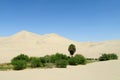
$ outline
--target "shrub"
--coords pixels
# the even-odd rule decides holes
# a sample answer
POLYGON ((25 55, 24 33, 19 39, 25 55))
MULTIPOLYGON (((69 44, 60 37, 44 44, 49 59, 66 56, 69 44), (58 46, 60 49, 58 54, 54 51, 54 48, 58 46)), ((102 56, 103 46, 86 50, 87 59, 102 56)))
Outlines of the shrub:
POLYGON ((14 61, 19 60, 23 60, 27 62, 29 61, 29 57, 27 55, 21 54, 17 56, 12 59, 14 61))
POLYGON ((21 54, 15 57, 11 60, 11 64, 12 64, 15 70, 21 70, 26 68, 27 66, 27 62, 29 61, 29 57, 27 55, 21 54))
POLYGON ((77 65, 77 61, 76 61, 75 57, 72 57, 68 60, 70 66, 71 65, 77 65))
POLYGON ((43 57, 40 57, 40 59, 43 64, 48 63, 50 63, 51 56, 47 55, 43 57))
POLYGON ((118 59, 118 56, 116 54, 112 53, 108 55, 109 57, 109 59, 114 60, 114 59, 118 59))
POLYGON ((77 54, 75 56, 76 63, 79 64, 86 64, 86 59, 83 55, 77 54))
POLYGON ((30 60, 30 66, 33 67, 31 68, 42 67, 42 63, 39 58, 35 57, 31 57, 30 60))
POLYGON ((63 59, 63 60, 67 60, 68 58, 66 55, 58 53, 57 53, 53 55, 51 55, 51 59, 50 59, 52 63, 55 63, 55 61, 63 59))
POLYGON ((26 68, 27 66, 27 62, 24 60, 12 60, 12 64, 14 68, 14 70, 21 70, 26 68))
POLYGON ((76 56, 70 58, 69 61, 69 65, 75 65, 82 64, 86 64, 86 58, 83 56, 79 54, 74 55, 76 56))
POLYGON ((68 63, 68 61, 66 60, 57 60, 55 63, 57 68, 66 68, 68 63))
POLYGON ((112 53, 110 54, 103 54, 99 57, 99 61, 104 61, 111 60, 118 59, 118 56, 116 54, 112 53))

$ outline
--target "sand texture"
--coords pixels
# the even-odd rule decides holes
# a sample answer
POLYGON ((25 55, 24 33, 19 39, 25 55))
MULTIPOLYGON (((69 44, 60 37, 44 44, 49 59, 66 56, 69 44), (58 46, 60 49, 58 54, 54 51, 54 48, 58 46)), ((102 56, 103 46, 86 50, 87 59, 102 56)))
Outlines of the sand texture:
POLYGON ((21 31, 11 36, 5 37, 0 37, 0 63, 10 62, 11 59, 16 56, 22 53, 26 54, 30 56, 42 56, 50 54, 54 54, 58 52, 61 53, 63 53, 69 55, 68 48, 68 47, 71 43, 76 45, 77 50, 76 53, 77 54, 82 54, 86 57, 89 57, 94 58, 98 57, 103 53, 116 53, 119 57, 120 55, 120 40, 107 41, 101 42, 78 42, 65 38, 53 33, 51 34, 40 35, 25 31, 21 31))

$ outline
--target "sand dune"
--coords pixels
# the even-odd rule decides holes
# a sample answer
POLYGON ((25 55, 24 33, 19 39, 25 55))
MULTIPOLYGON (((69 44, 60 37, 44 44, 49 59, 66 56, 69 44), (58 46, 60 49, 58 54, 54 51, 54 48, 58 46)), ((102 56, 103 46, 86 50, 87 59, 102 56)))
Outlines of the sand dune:
POLYGON ((68 46, 72 43, 75 44, 77 49, 76 53, 81 54, 82 54, 87 57, 92 57, 94 58, 100 56, 101 53, 114 53, 118 54, 119 57, 120 55, 120 40, 107 41, 101 42, 78 42, 71 40, 65 38, 53 33, 52 34, 38 35, 30 32, 24 31, 22 31, 8 37, 1 37, 0 40, 0 63, 8 62, 14 57, 21 53, 28 54, 26 55, 33 56, 41 56, 49 54, 53 54, 57 52, 63 53, 69 55, 68 48, 67 50, 68 46))
POLYGON ((68 68, 62 69, 55 68, 53 69, 28 69, 20 71, 0 71, 0 78, 3 80, 16 80, 14 79, 21 80, 120 80, 120 60, 114 60, 112 61, 98 62, 85 65, 75 66, 68 66, 68 68))
MULTIPOLYGON (((14 57, 22 53, 26 54, 30 56, 41 56, 49 54, 53 54, 57 52, 63 53, 69 55, 68 51, 68 47, 71 43, 75 44, 77 49, 76 53, 81 54, 82 54, 87 57, 91 57, 95 58, 100 56, 101 53, 116 53, 119 57, 120 55, 120 40, 107 41, 101 42, 78 42, 71 40, 65 38, 53 33, 52 34, 38 35, 30 32, 24 31, 20 31, 22 32, 18 32, 18 33, 8 37, 1 37, 0 40, 0 63, 3 63, 8 62, 14 57)), ((105 80, 120 80, 120 68, 119 70, 120 64, 120 60, 113 60, 111 61, 97 62, 85 65, 75 66, 68 66, 67 68, 63 69, 58 68, 48 69, 27 69, 19 71, 0 71, 0 79, 5 80, 16 80, 14 79, 21 80, 63 80, 105 80)))

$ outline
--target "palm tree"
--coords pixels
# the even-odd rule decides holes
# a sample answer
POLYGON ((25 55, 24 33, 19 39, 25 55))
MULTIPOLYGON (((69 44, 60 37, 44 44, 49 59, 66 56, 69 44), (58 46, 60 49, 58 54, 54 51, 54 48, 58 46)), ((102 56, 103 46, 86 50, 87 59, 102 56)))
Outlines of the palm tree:
POLYGON ((76 51, 76 48, 74 44, 70 44, 68 48, 68 50, 71 56, 71 58, 76 51))

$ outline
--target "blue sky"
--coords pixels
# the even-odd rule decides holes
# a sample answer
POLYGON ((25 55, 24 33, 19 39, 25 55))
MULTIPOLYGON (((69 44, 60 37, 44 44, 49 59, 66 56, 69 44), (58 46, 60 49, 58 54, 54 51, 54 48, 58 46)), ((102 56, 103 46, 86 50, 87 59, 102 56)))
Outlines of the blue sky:
POLYGON ((34 33, 41 34, 55 33, 57 34, 73 40, 80 41, 99 41, 112 40, 116 40, 120 39, 120 0, 0 0, 0 36, 8 36, 16 33, 22 30, 26 30, 34 33))

